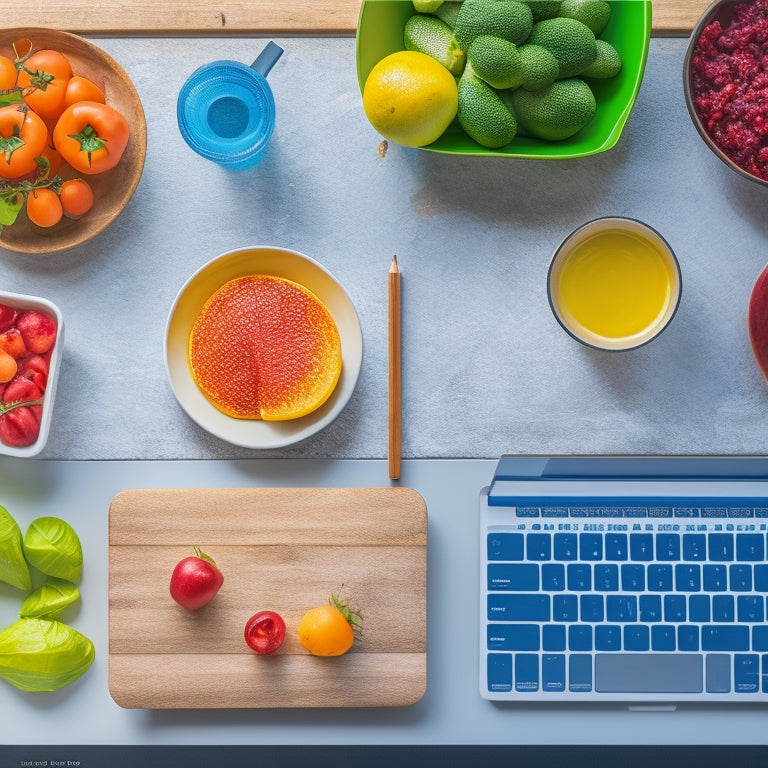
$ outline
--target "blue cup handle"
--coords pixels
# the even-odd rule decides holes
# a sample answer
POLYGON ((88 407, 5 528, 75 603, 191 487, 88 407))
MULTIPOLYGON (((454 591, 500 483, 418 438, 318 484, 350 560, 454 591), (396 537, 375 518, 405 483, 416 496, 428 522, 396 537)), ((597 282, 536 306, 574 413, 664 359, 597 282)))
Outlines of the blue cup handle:
POLYGON ((266 77, 271 69, 283 53, 283 49, 273 41, 269 42, 250 66, 253 69, 264 77, 266 77))

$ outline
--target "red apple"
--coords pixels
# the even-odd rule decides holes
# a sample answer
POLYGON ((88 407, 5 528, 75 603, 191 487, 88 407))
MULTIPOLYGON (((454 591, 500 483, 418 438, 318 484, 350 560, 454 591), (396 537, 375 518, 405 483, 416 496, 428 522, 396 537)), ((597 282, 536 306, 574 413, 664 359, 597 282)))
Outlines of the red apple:
POLYGON ((192 610, 198 609, 211 601, 219 591, 224 581, 223 575, 212 558, 195 546, 195 556, 186 557, 177 564, 173 571, 170 582, 170 594, 175 601, 185 608, 192 610))

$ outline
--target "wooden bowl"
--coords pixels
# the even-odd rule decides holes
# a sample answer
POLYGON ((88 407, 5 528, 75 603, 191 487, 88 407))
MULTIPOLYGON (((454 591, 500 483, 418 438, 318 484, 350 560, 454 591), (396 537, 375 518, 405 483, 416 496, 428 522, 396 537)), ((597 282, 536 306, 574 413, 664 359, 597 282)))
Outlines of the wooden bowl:
MULTIPOLYGON (((130 126, 130 139, 123 156, 116 167, 101 174, 88 175, 86 179, 93 189, 96 203, 89 212, 77 220, 64 217, 57 225, 44 229, 31 223, 23 209, 14 224, 4 227, 0 236, 0 247, 13 251, 31 254, 40 254, 57 252, 82 244, 100 233, 114 221, 131 198, 139 182, 143 169, 146 150, 146 125, 144 113, 137 91, 126 73, 107 53, 84 39, 73 34, 45 28, 16 28, 0 31, 0 54, 14 58, 13 43, 27 38, 35 49, 56 49, 70 60, 74 74, 89 78, 103 89, 107 102, 124 116, 130 126)), ((65 164, 59 173, 64 178, 77 177, 77 173, 65 164)))

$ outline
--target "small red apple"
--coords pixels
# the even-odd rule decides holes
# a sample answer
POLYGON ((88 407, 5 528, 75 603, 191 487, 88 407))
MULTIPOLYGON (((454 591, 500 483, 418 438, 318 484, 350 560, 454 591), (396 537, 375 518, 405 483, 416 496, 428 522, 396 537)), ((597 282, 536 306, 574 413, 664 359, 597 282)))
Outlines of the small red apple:
POLYGON ((197 547, 195 547, 195 556, 186 557, 177 564, 173 571, 170 582, 170 594, 175 601, 185 608, 192 610, 198 609, 210 602, 218 592, 223 584, 224 578, 213 559, 197 547))

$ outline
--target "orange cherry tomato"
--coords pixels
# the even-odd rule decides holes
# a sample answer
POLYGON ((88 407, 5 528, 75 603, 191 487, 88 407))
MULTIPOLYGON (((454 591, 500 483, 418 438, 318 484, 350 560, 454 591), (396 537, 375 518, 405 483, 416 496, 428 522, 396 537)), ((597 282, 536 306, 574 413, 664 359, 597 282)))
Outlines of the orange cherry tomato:
POLYGON ((67 85, 73 74, 70 62, 64 55, 57 51, 45 49, 34 53, 25 60, 18 76, 18 85, 24 89, 24 101, 43 118, 57 118, 64 110, 67 85))
POLYGON ((67 85, 65 97, 65 104, 67 107, 77 102, 84 101, 91 101, 99 103, 106 103, 105 95, 102 89, 92 81, 84 77, 75 75, 69 81, 67 85))
POLYGON ((351 613, 346 605, 340 602, 336 596, 332 594, 332 603, 312 608, 303 615, 298 627, 298 634, 300 642, 311 654, 319 656, 338 656, 347 652, 353 644, 355 636, 353 626, 360 626, 360 617, 351 613))
POLYGON ((0 55, 0 91, 6 91, 12 89, 16 85, 17 73, 14 63, 10 58, 0 55))
POLYGON ((41 118, 23 105, 12 104, 0 108, 0 178, 15 179, 35 171, 38 167, 35 159, 44 153, 47 142, 48 130, 41 118))
POLYGON ((78 217, 88 212, 94 204, 95 198, 92 188, 85 179, 72 179, 64 182, 61 186, 59 196, 64 212, 71 216, 78 217))
POLYGON ((127 121, 118 111, 109 105, 91 101, 84 101, 73 104, 66 109, 57 122, 53 132, 54 145, 66 162, 79 172, 87 174, 96 174, 113 168, 120 160, 128 143, 130 132, 127 121))
POLYGON ((28 194, 26 208, 29 219, 35 224, 41 227, 51 227, 58 223, 61 219, 63 215, 63 210, 61 202, 57 194, 49 188, 44 187, 39 189, 33 190, 28 194))

